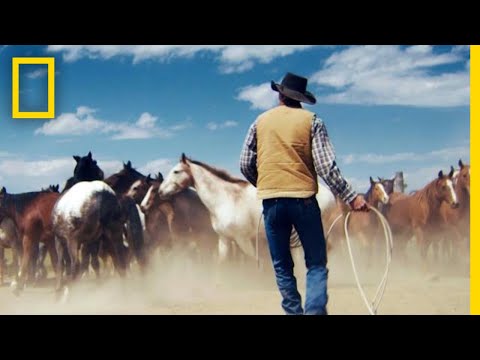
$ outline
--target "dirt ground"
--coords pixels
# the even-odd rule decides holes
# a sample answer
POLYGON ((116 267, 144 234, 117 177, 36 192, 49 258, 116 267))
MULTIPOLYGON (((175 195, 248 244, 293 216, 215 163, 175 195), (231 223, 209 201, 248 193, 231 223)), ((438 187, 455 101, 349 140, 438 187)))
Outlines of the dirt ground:
MULTIPOLYGON (((281 315, 280 298, 269 263, 263 272, 257 270, 254 264, 229 266, 223 269, 219 277, 212 267, 201 266, 179 256, 160 257, 146 276, 142 278, 134 270, 124 281, 115 276, 107 276, 98 281, 91 277, 81 280, 70 292, 68 301, 64 304, 55 300, 53 278, 35 287, 27 287, 20 297, 15 297, 7 284, 0 288, 0 314, 206 314, 254 314, 281 315)), ((413 246, 409 252, 409 261, 405 264, 394 260, 391 267, 386 291, 377 314, 469 314, 469 279, 468 262, 459 260, 455 265, 431 264, 427 271, 420 266, 413 246)), ((330 314, 368 314, 355 283, 347 254, 338 251, 329 255, 329 299, 328 310, 330 314)), ((376 259, 376 265, 368 269, 362 266, 362 258, 358 257, 362 280, 368 294, 372 295, 380 278, 384 261, 376 259)), ((296 254, 296 271, 300 292, 304 296, 305 275, 301 253, 296 254)))

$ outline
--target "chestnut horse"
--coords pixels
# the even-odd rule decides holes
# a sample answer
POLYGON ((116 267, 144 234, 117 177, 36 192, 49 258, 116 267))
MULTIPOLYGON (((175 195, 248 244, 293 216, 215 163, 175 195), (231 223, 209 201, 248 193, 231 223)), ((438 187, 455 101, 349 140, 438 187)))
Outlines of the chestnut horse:
POLYGON ((465 164, 460 159, 458 164, 460 168, 457 175, 455 183, 455 191, 459 205, 459 208, 453 208, 444 202, 440 207, 441 223, 445 236, 443 243, 444 249, 443 247, 444 254, 448 259, 452 259, 455 255, 454 251, 454 247, 460 248, 462 244, 462 240, 467 239, 467 244, 466 248, 468 249, 468 243, 470 236, 470 165, 465 164))
POLYGON ((398 196, 396 200, 390 204, 387 210, 386 216, 392 230, 397 251, 404 261, 406 257, 405 250, 408 241, 414 234, 420 251, 420 256, 425 262, 429 247, 433 239, 429 234, 435 225, 436 218, 441 204, 444 200, 450 207, 458 207, 458 202, 456 194, 454 190, 452 181, 453 171, 446 175, 441 170, 437 178, 430 182, 422 189, 417 191, 411 195, 404 195, 398 196))
POLYGON ((14 292, 17 296, 24 287, 27 274, 30 267, 31 261, 34 257, 40 242, 44 243, 49 252, 52 264, 57 264, 57 254, 55 250, 51 219, 51 213, 54 206, 61 194, 53 192, 34 192, 19 194, 8 194, 4 186, 0 191, 0 218, 5 216, 13 220, 18 231, 18 235, 22 243, 23 252, 20 269, 17 275, 17 280, 13 282, 14 292))
MULTIPOLYGON (((368 213, 352 213, 349 222, 349 228, 350 234, 356 238, 360 243, 362 248, 367 250, 368 260, 369 265, 377 241, 380 224, 376 215, 372 212, 368 213)), ((334 239, 344 239, 344 220, 346 213, 350 210, 347 204, 337 198, 337 202, 336 207, 326 212, 325 221, 325 225, 327 232, 333 222, 341 213, 343 216, 337 223, 329 236, 328 245, 330 250, 333 246, 334 239)), ((389 195, 385 189, 381 181, 375 181, 370 176, 370 187, 364 196, 367 203, 372 206, 378 209, 381 205, 387 204, 389 200, 389 195)), ((389 188, 390 194, 393 190, 393 186, 389 188)))

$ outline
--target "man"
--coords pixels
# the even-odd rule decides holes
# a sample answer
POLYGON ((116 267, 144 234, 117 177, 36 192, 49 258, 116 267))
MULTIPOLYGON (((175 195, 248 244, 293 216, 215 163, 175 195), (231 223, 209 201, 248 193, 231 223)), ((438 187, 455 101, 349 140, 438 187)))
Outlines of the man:
POLYGON ((315 196, 318 191, 317 175, 322 178, 334 194, 338 196, 355 211, 369 211, 364 198, 357 194, 343 177, 335 161, 335 154, 324 124, 315 114, 302 108, 301 103, 316 104, 316 99, 307 89, 308 79, 288 72, 280 84, 271 81, 271 89, 279 93, 279 106, 265 112, 259 116, 249 129, 242 151, 240 165, 242 173, 257 189, 258 198, 263 200, 263 213, 268 243, 276 277, 277 284, 283 299, 282 306, 286 314, 327 314, 326 306, 328 301, 327 286, 328 271, 327 266, 326 243, 322 225, 320 209, 315 196), (307 270, 306 298, 305 309, 302 308, 301 296, 298 291, 293 269, 294 265, 290 250, 290 237, 293 225, 299 235, 304 250, 307 270))

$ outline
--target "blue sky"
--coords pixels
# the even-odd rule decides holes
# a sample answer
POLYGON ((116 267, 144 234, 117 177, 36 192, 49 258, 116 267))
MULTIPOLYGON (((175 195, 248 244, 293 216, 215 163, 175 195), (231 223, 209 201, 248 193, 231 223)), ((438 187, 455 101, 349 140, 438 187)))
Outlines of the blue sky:
MULTIPOLYGON (((262 111, 276 105, 276 94, 269 89, 269 80, 280 81, 286 71, 309 77, 309 89, 317 96, 317 105, 308 107, 324 120, 337 152, 339 167, 358 191, 366 191, 369 176, 392 177, 395 171, 403 170, 411 190, 420 187, 435 177, 439 170, 447 170, 461 158, 466 162, 470 161, 469 100, 469 48, 464 46, 313 46, 303 45, 259 46, 216 45, 174 46, 94 46, 82 45, 8 46, 0 45, 0 183, 11 192, 31 191, 55 183, 63 184, 71 174, 75 163, 71 155, 84 155, 91 150, 108 175, 120 169, 123 161, 129 160, 143 173, 167 172, 177 161, 182 151, 194 158, 225 169, 240 176, 238 166, 240 150, 249 126, 262 111), (12 56, 53 56, 56 60, 56 118, 52 120, 11 119, 11 60, 12 56)), ((20 83, 21 111, 31 111, 46 106, 46 72, 43 66, 21 66, 20 83)))

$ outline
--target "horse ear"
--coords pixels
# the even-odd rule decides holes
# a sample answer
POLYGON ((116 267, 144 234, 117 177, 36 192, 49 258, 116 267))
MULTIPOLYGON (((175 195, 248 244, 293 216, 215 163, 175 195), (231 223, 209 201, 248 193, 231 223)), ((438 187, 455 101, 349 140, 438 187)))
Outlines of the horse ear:
POLYGON ((0 195, 1 194, 3 195, 7 193, 7 191, 5 187, 2 187, 0 191, 0 195))
POLYGON ((161 182, 163 182, 164 178, 162 173, 160 171, 158 174, 157 180, 161 182))
POLYGON ((91 161, 92 157, 92 153, 90 151, 88 154, 88 157, 91 161))
POLYGON ((438 177, 441 178, 444 176, 443 173, 442 169, 438 174, 438 177))
POLYGON ((182 163, 186 163, 187 158, 185 154, 186 153, 182 153, 181 157, 181 161, 182 163))
POLYGON ((146 183, 148 184, 152 181, 151 174, 148 174, 146 178, 146 183))
POLYGON ((381 178, 377 176, 377 177, 380 183, 381 182, 383 181, 382 178, 381 178))
POLYGON ((454 173, 454 168, 455 167, 451 166, 451 170, 448 176, 450 177, 448 178, 452 178, 454 173))
POLYGON ((80 161, 81 157, 79 156, 73 156, 73 157, 77 163, 80 161))
POLYGON ((372 186, 373 184, 374 186, 375 182, 371 176, 370 177, 370 182, 372 186))
POLYGON ((460 159, 458 163, 458 164, 460 167, 461 168, 465 167, 464 166, 464 165, 461 159, 460 159))
POLYGON ((127 168, 129 168, 129 170, 132 166, 131 161, 128 161, 127 164, 127 168))

